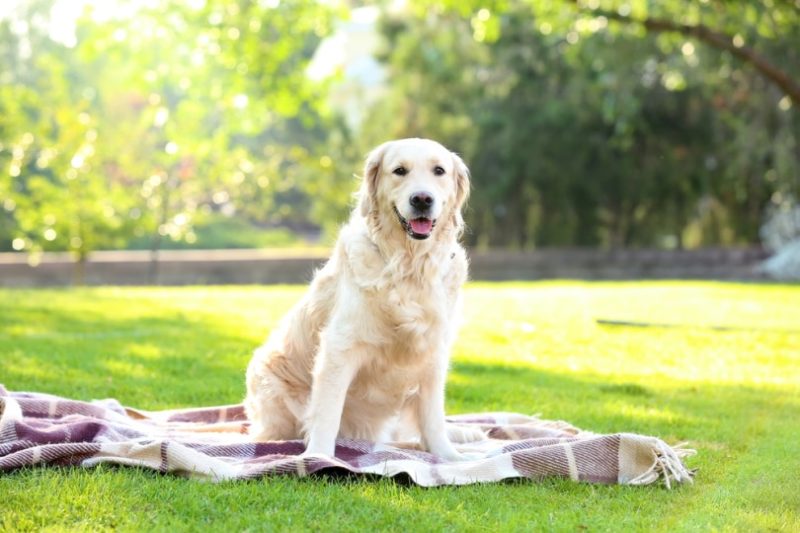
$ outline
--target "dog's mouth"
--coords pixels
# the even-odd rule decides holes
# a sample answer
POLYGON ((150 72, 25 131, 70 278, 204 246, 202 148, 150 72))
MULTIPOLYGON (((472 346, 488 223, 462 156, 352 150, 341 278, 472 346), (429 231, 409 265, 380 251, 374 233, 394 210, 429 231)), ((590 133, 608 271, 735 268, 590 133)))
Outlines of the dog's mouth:
POLYGON ((395 205, 394 210, 401 225, 407 234, 414 239, 421 240, 427 239, 431 234, 436 223, 437 220, 422 216, 411 219, 407 219, 401 215, 395 205))

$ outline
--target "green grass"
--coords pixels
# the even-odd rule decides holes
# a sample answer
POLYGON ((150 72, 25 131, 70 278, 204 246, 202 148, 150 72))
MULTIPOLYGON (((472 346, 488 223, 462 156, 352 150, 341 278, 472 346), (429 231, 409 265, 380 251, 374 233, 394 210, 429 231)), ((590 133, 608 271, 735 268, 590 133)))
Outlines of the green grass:
MULTIPOLYGON (((708 283, 549 283, 471 284, 466 291, 466 323, 456 347, 448 389, 448 410, 452 413, 503 409, 562 419, 598 432, 625 431, 657 435, 670 442, 687 441, 700 452, 688 464, 699 469, 695 484, 668 491, 661 487, 596 486, 560 480, 424 489, 383 480, 266 478, 258 481, 210 484, 140 470, 104 467, 93 470, 29 469, 0 476, 0 530, 274 530, 406 530, 709 531, 799 531, 800 523, 800 286, 708 283), (596 325, 595 318, 684 324, 676 329, 596 325), (724 331, 710 329, 717 324, 740 329, 724 331)), ((237 287, 229 288, 123 288, 0 291, 0 381, 13 390, 35 390, 85 399, 115 396, 125 404, 154 409, 238 402, 243 396, 243 374, 251 351, 302 292, 302 287, 237 287)))

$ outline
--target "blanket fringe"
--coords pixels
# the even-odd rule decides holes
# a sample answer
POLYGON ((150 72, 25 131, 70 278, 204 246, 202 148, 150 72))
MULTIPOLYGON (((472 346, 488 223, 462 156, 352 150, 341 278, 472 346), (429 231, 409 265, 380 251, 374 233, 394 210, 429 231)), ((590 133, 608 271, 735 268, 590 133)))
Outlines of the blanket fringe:
POLYGON ((628 482, 633 485, 643 485, 653 483, 662 478, 667 488, 671 490, 673 481, 677 483, 692 483, 695 471, 687 468, 681 460, 685 457, 696 455, 696 449, 686 448, 687 443, 680 443, 674 446, 670 446, 660 439, 654 439, 653 445, 654 463, 647 471, 628 482))

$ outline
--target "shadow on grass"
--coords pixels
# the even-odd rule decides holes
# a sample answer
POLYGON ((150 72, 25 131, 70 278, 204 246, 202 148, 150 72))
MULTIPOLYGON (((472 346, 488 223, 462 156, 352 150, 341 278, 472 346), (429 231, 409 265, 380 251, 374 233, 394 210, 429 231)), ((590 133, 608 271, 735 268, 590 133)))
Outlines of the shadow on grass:
MULTIPOLYGON (((9 302, 0 302, 0 315, 13 317, 15 324, 0 330, 0 352, 3 360, 0 381, 12 390, 33 390, 84 399, 106 397, 114 397, 126 404, 148 409, 159 409, 182 406, 240 402, 244 392, 244 370, 260 335, 254 331, 249 336, 242 325, 223 324, 211 314, 189 313, 163 305, 119 316, 106 314, 98 306, 76 309, 62 309, 58 306, 18 307, 9 302)), ((120 305, 120 299, 111 299, 116 305, 120 305)))
MULTIPOLYGON (((12 318, 9 324, 0 327, 0 351, 3 355, 0 381, 13 390, 35 390, 79 398, 115 397, 126 404, 150 409, 240 402, 244 392, 244 373, 251 353, 266 333, 256 325, 220 321, 219 310, 194 314, 170 305, 169 300, 136 300, 136 309, 126 309, 124 297, 92 292, 78 299, 57 291, 47 294, 52 301, 20 305, 10 299, 0 300, 0 315, 12 318), (105 309, 120 309, 119 314, 111 314, 105 309)), ((617 382, 601 375, 551 372, 522 364, 507 365, 455 361, 448 386, 448 407, 451 412, 510 410, 566 420, 585 429, 600 432, 625 431, 656 434, 678 440, 717 439, 728 434, 732 419, 747 427, 757 427, 764 414, 787 408, 788 396, 775 388, 693 383, 660 383, 644 376, 636 381, 617 382)))
POLYGON ((527 414, 538 414, 545 419, 563 419, 583 429, 600 433, 627 432, 657 435, 672 442, 683 441, 708 444, 717 449, 741 445, 766 430, 774 417, 785 424, 797 424, 793 415, 799 412, 800 400, 777 388, 687 382, 676 384, 647 383, 645 376, 639 381, 618 382, 606 376, 583 372, 575 374, 544 371, 522 365, 503 365, 456 361, 451 372, 452 378, 448 385, 448 402, 457 407, 458 412, 510 410, 527 414))
MULTIPOLYGON (((0 300, 0 315, 9 318, 0 328, 0 381, 13 390, 33 390, 83 399, 115 397, 125 404, 150 409, 238 403, 244 395, 244 373, 251 354, 266 333, 256 325, 221 319, 226 315, 218 309, 195 313, 175 306, 168 299, 89 291, 78 296, 67 291, 22 291, 0 300)), ((584 429, 597 432, 631 432, 657 435, 672 442, 685 440, 719 449, 740 448, 780 413, 784 423, 797 417, 798 401, 779 388, 690 382, 662 382, 646 376, 623 382, 599 374, 544 371, 524 364, 493 364, 455 360, 447 390, 449 412, 513 411, 566 420, 584 429)))

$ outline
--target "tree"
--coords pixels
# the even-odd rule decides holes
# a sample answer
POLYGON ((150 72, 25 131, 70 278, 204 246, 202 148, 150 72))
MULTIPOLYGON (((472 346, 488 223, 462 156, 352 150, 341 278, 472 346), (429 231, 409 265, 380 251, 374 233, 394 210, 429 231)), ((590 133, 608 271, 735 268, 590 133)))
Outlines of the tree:
POLYGON ((13 169, 0 186, 6 198, 1 240, 27 250, 71 248, 82 258, 98 247, 118 246, 149 234, 154 251, 164 239, 193 239, 192 221, 215 212, 228 215, 238 212, 258 223, 307 223, 314 200, 312 173, 325 162, 327 135, 332 118, 324 107, 324 85, 305 77, 305 67, 322 36, 328 33, 335 11, 321 4, 302 2, 274 3, 214 0, 202 3, 173 0, 144 7, 133 1, 119 7, 123 17, 101 20, 89 10, 78 19, 76 41, 68 45, 52 40, 46 30, 53 2, 29 4, 0 25, 4 62, 2 67, 3 117, 0 123, 0 161, 13 169), (24 54, 25 43, 34 41, 31 61, 24 54))
MULTIPOLYGON (((661 18, 647 14, 650 7, 646 4, 639 6, 640 16, 630 16, 630 7, 613 10, 598 8, 599 2, 574 1, 579 11, 593 17, 602 17, 625 24, 638 25, 653 33, 673 33, 698 40, 702 43, 728 53, 738 60, 750 65, 767 80, 777 86, 796 104, 800 104, 800 84, 786 68, 776 63, 749 45, 739 30, 746 28, 750 29, 748 37, 760 40, 766 40, 777 35, 787 37, 798 28, 798 6, 785 2, 762 1, 758 2, 732 2, 725 6, 712 4, 705 9, 692 9, 682 17, 691 20, 710 18, 722 26, 732 26, 736 33, 732 35, 713 29, 701 22, 675 22, 675 18, 661 18), (747 26, 738 25, 743 21, 748 22, 747 26)), ((789 48, 789 63, 797 61, 796 54, 789 48)), ((673 6, 667 13, 673 17, 676 13, 673 6)))
POLYGON ((51 6, 49 2, 36 2, 21 6, 20 18, 13 26, 10 20, 0 23, 0 39, 3 61, 0 108, 0 163, 6 171, 0 179, 0 192, 4 200, 6 237, 16 249, 42 250, 55 249, 73 249, 83 260, 86 250, 99 246, 119 244, 124 224, 114 205, 125 198, 119 187, 99 177, 100 173, 94 162, 98 137, 97 124, 91 113, 90 95, 83 90, 82 73, 63 46, 55 46, 44 31, 43 21, 51 6), (20 24, 19 20, 30 20, 31 24, 20 24))
POLYGON ((391 72, 393 126, 398 135, 428 133, 465 152, 472 167, 476 191, 469 216, 473 242, 527 247, 551 244, 575 244, 691 246, 754 241, 767 204, 797 192, 800 165, 796 149, 800 125, 789 98, 779 86, 729 53, 687 38, 684 31, 661 31, 653 37, 641 29, 672 19, 679 29, 715 26, 714 35, 730 34, 737 50, 747 44, 758 59, 788 73, 798 48, 797 13, 786 5, 771 11, 767 3, 733 2, 723 10, 713 3, 664 2, 650 9, 645 1, 620 4, 596 1, 588 3, 522 1, 474 3, 466 2, 413 3, 407 12, 387 16, 384 32, 388 42, 386 60, 391 72), (618 18, 646 23, 614 24, 618 18))

